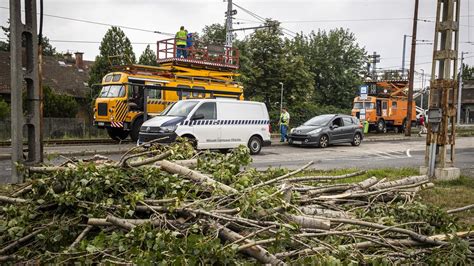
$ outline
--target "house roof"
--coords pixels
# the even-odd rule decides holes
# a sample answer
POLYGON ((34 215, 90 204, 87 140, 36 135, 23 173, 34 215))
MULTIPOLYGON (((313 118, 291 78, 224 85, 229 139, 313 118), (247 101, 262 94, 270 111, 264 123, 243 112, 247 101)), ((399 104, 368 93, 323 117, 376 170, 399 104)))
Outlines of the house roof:
MULTIPOLYGON (((48 86, 53 89, 56 93, 71 96, 78 98, 85 98, 89 89, 87 85, 89 78, 89 74, 90 68, 94 61, 83 61, 83 70, 76 67, 74 59, 70 58, 67 60, 53 56, 43 56, 43 86, 48 86)), ((10 53, 1 51, 0 54, 0 94, 10 94, 10 53)))

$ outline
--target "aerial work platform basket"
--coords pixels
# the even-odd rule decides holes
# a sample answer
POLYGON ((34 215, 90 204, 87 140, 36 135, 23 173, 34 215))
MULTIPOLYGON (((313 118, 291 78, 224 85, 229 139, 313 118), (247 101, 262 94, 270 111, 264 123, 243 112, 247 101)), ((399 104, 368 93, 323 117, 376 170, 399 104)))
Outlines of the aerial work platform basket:
POLYGON ((161 40, 157 42, 157 62, 163 65, 170 64, 180 66, 209 69, 224 70, 237 70, 239 67, 239 53, 238 49, 221 45, 212 45, 210 44, 206 45, 198 43, 193 43, 193 45, 183 48, 176 46, 176 38, 171 38, 169 39, 161 40), (178 57, 178 51, 184 56, 178 57))

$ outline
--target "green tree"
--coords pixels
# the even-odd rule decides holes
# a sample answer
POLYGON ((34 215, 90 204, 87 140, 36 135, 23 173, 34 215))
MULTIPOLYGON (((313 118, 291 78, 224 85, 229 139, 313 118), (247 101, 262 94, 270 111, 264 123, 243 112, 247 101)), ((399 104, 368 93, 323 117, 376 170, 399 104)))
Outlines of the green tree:
MULTIPOLYGON (((50 40, 46 36, 42 36, 41 41, 42 39, 42 44, 43 50, 42 54, 46 56, 53 56, 57 55, 56 48, 51 45, 50 40)), ((9 51, 10 49, 10 29, 9 25, 10 23, 8 19, 7 23, 8 27, 2 26, 1 27, 2 31, 3 31, 7 38, 5 42, 4 41, 0 41, 0 51, 9 51)), ((25 47, 25 41, 24 41, 23 39, 22 46, 25 47)))
POLYGON ((94 84, 100 83, 104 75, 112 71, 112 67, 109 61, 109 57, 114 56, 119 56, 115 57, 111 61, 115 64, 123 65, 133 63, 135 63, 135 56, 130 40, 126 36, 124 32, 118 27, 112 26, 106 33, 103 38, 100 47, 99 46, 100 53, 95 59, 95 61, 91 68, 90 73, 89 85, 91 86, 94 84))
POLYGON ((147 45, 146 49, 144 50, 139 59, 139 62, 137 63, 144 65, 156 66, 158 65, 157 61, 157 57, 153 50, 151 50, 150 45, 147 45))
POLYGON ((307 39, 307 48, 304 44, 306 40, 300 39, 297 46, 305 56, 306 61, 310 69, 314 76, 314 83, 315 89, 314 98, 319 104, 326 105, 332 105, 342 108, 349 108, 357 91, 358 86, 361 84, 364 71, 364 62, 366 58, 366 51, 358 45, 354 34, 344 29, 341 28, 329 31, 320 31, 317 33, 312 32, 307 39))
POLYGON ((463 80, 470 80, 474 79, 474 67, 472 67, 466 64, 463 64, 463 80))
POLYGON ((44 117, 57 117, 74 118, 77 114, 79 109, 79 105, 75 99, 75 98, 71 96, 58 94, 53 91, 50 87, 47 86, 43 87, 44 103, 44 117))
POLYGON ((284 92, 284 96, 283 100, 293 117, 292 121, 300 121, 305 112, 292 112, 300 107, 300 105, 311 100, 311 94, 314 89, 313 84, 313 76, 303 56, 292 49, 292 41, 287 39, 285 40, 281 38, 282 33, 278 23, 273 21, 267 21, 268 28, 264 29, 258 30, 245 41, 235 43, 241 52, 241 64, 240 73, 242 74, 241 79, 244 85, 244 91, 246 98, 265 102, 269 110, 273 120, 278 120, 280 104, 281 83, 283 83, 284 92))
POLYGON ((0 99, 0 119, 3 120, 4 120, 9 117, 10 112, 10 108, 7 102, 6 102, 2 99, 0 99))
POLYGON ((205 26, 202 31, 202 33, 199 39, 202 43, 207 44, 222 45, 225 43, 226 35, 226 29, 224 25, 217 23, 214 24, 205 26))

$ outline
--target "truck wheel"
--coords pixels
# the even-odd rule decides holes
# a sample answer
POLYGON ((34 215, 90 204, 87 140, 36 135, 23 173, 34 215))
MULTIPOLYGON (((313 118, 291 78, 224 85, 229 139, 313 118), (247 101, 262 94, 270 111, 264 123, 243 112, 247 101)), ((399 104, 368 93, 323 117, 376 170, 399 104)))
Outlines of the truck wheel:
POLYGON ((386 125, 384 120, 382 119, 380 119, 377 121, 376 128, 377 133, 386 133, 386 125))
POLYGON ((130 135, 131 139, 136 143, 139 137, 139 132, 141 127, 143 123, 143 118, 141 117, 137 117, 139 118, 136 118, 132 125, 132 130, 131 128, 130 135))
POLYGON ((123 128, 118 128, 108 127, 106 129, 108 134, 112 139, 117 141, 121 141, 127 138, 129 132, 122 129, 123 128))
POLYGON ((260 137, 256 136, 252 136, 249 140, 248 145, 249 151, 250 149, 250 154, 254 155, 260 153, 262 146, 262 141, 260 137))

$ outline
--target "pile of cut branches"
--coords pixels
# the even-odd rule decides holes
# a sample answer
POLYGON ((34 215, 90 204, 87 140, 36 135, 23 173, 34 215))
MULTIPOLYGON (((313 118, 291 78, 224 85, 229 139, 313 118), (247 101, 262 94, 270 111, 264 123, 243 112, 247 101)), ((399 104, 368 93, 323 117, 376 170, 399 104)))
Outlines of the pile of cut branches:
POLYGON ((22 188, 8 195, 0 196, 0 262, 149 264, 153 262, 184 264, 223 264, 264 263, 274 264, 322 262, 358 263, 473 263, 474 235, 458 226, 454 218, 444 210, 419 203, 416 199, 417 192, 434 186, 426 176, 412 176, 393 181, 371 177, 357 183, 340 182, 366 173, 361 171, 338 176, 302 176, 311 162, 297 170, 273 169, 258 171, 247 167, 251 161, 247 148, 241 147, 228 154, 194 151, 189 143, 181 142, 167 147, 151 143, 149 148, 137 147, 127 152, 118 162, 99 156, 84 160, 68 159, 62 165, 24 168, 29 180, 22 188))

